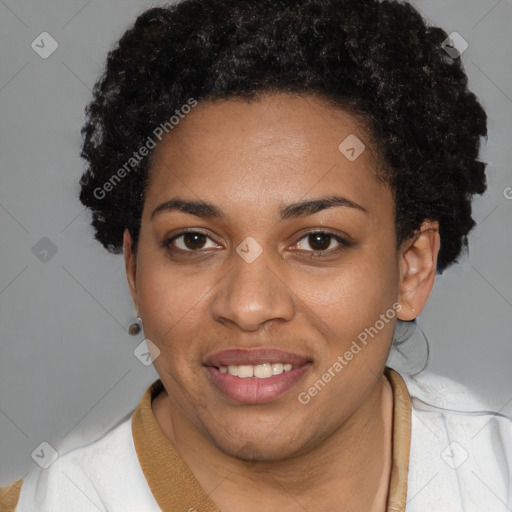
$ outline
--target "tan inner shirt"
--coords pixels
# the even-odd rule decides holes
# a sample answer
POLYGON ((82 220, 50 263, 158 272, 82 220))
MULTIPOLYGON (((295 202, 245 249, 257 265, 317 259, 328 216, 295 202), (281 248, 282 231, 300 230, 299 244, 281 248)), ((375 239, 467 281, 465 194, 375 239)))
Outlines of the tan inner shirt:
MULTIPOLYGON (((132 420, 132 430, 135 447, 140 464, 151 491, 161 509, 165 512, 172 512, 178 510, 188 510, 192 507, 201 512, 221 512, 201 487, 188 467, 159 427, 152 411, 151 402, 163 389, 161 381, 157 380, 147 389, 134 413, 132 420)), ((411 431, 411 400, 406 386, 400 375, 392 369, 386 368, 385 373, 393 391, 392 464, 386 512, 405 512, 411 431)), ((22 486, 22 480, 18 480, 8 487, 0 489, 0 512, 14 512, 22 486)))

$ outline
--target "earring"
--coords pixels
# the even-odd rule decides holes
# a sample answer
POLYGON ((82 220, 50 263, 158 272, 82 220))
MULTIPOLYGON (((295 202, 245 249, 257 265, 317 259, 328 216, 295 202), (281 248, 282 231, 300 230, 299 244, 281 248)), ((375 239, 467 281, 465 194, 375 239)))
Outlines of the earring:
POLYGON ((137 317, 137 322, 131 324, 128 329, 128 333, 131 335, 135 335, 139 334, 141 330, 142 320, 140 317, 137 317))

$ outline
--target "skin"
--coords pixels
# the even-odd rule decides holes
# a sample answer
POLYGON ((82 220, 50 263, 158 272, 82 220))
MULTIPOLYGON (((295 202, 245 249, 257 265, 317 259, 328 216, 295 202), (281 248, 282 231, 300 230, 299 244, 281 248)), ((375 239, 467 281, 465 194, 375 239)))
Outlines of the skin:
POLYGON ((333 108, 317 97, 267 93, 252 103, 236 99, 201 103, 160 143, 153 154, 137 253, 132 253, 130 232, 124 233, 124 252, 129 288, 147 337, 161 350, 153 363, 166 389, 151 404, 158 423, 218 507, 225 512, 320 510, 328 511, 385 510, 391 451, 392 391, 383 372, 392 341, 396 316, 306 405, 299 403, 297 396, 315 383, 350 347, 353 340, 397 302, 402 306, 397 318, 411 320, 421 312, 433 287, 439 244, 438 224, 425 220, 420 230, 397 250, 395 242, 394 203, 390 189, 374 176, 376 157, 364 126, 352 115, 333 108), (248 405, 234 402, 212 384, 202 361, 212 352, 232 348, 271 347, 308 356, 313 365, 295 386, 272 402, 248 405), (307 216, 279 220, 279 209, 291 203, 334 195, 346 197, 364 208, 332 207, 307 216), (173 198, 213 203, 226 214, 222 220, 204 218, 179 211, 163 211, 150 218, 155 207, 173 198), (357 134, 367 148, 355 161, 349 161, 337 148, 349 134, 357 134), (262 253, 249 264, 235 250, 250 235, 262 247, 262 253), (322 245, 306 235, 325 230, 351 241, 352 245, 344 247, 332 237, 322 245), (162 243, 184 229, 197 229, 208 235, 199 239, 180 237, 167 247, 162 243), (325 253, 315 258, 310 256, 314 250, 325 253))

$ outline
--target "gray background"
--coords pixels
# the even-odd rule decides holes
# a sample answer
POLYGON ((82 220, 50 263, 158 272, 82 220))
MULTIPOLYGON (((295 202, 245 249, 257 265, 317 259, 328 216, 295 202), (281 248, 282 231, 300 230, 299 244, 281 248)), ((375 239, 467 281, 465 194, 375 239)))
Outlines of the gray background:
MULTIPOLYGON (((125 330, 135 317, 126 283, 122 256, 109 255, 92 237, 89 218, 77 199, 79 178, 84 167, 79 155, 80 130, 93 85, 103 66, 107 51, 134 19, 148 7, 163 3, 138 0, 0 0, 0 261, 0 485, 5 485, 36 467, 30 455, 43 440, 65 452, 80 434, 91 438, 130 412, 158 374, 134 357, 133 351, 144 335, 130 337, 125 330), (49 58, 43 59, 30 47, 33 40, 47 30, 60 46, 49 58), (58 251, 41 262, 31 249, 44 237, 49 238, 58 251)), ((512 0, 418 0, 413 2, 433 23, 461 34, 470 44, 462 59, 470 78, 470 85, 488 111, 490 136, 481 156, 488 164, 488 192, 474 201, 474 216, 479 224, 470 236, 470 255, 438 277, 433 294, 419 321, 431 344, 430 370, 452 378, 486 395, 496 410, 512 415, 512 227, 512 202, 504 193, 512 184, 510 139, 512 131, 512 39, 510 35, 512 0)))

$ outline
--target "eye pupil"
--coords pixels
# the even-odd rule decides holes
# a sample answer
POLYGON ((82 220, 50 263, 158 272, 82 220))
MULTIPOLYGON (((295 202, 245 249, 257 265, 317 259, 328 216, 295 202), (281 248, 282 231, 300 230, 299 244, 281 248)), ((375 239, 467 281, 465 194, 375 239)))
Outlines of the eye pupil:
POLYGON ((190 249, 200 249, 204 245, 205 239, 205 235, 198 233, 188 233, 184 234, 184 242, 186 246, 190 249), (198 244, 201 246, 199 247, 196 245, 193 244, 198 244), (189 241, 190 242, 192 246, 189 245, 189 241), (201 245, 201 241, 203 242, 201 245))
POLYGON ((327 234, 318 233, 309 235, 311 247, 315 250, 321 250, 329 248, 331 235, 327 234), (315 247, 315 243, 316 244, 320 245, 320 247, 315 247))

